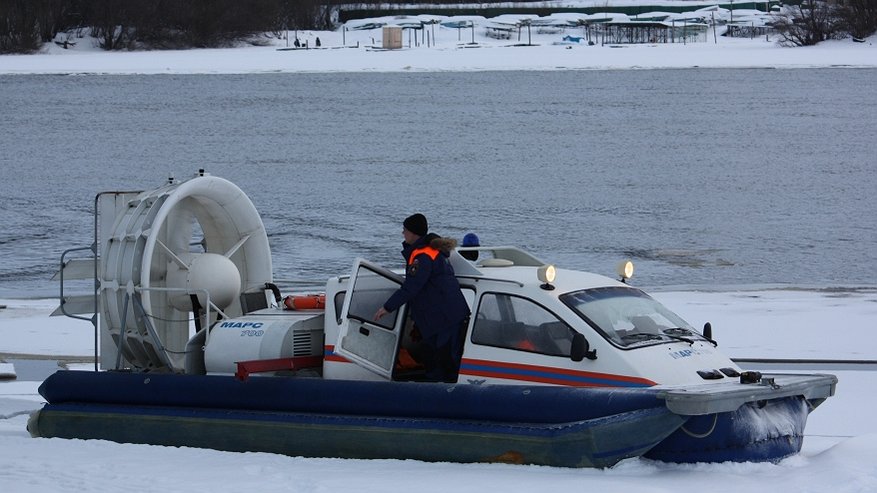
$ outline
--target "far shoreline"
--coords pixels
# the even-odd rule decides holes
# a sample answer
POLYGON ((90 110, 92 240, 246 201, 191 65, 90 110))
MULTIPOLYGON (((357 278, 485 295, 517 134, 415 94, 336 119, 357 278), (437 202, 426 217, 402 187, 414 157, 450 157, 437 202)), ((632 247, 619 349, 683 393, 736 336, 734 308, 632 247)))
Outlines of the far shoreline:
POLYGON ((266 46, 156 51, 106 52, 92 45, 93 40, 84 39, 73 49, 66 50, 56 45, 47 46, 41 53, 25 55, 0 55, 0 75, 51 75, 70 76, 143 75, 219 75, 374 73, 427 73, 450 72, 563 71, 657 70, 688 69, 877 69, 877 34, 858 44, 850 39, 826 41, 810 47, 782 47, 776 41, 759 38, 721 38, 697 43, 598 45, 561 43, 557 35, 535 35, 531 46, 480 38, 475 45, 459 42, 447 32, 432 46, 419 46, 394 50, 383 50, 364 43, 354 46, 338 32, 300 32, 300 38, 323 39, 321 48, 286 50, 286 39, 266 38, 266 46))

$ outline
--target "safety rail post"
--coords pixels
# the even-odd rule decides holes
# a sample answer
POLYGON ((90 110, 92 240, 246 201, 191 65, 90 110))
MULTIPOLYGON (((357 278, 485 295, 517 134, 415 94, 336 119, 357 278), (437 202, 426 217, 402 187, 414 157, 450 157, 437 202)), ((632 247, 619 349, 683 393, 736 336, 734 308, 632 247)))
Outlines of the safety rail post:
POLYGON ((98 372, 98 299, 99 281, 97 277, 97 259, 96 242, 88 247, 81 247, 65 250, 62 254, 60 259, 59 298, 59 307, 62 314, 70 318, 82 320, 90 322, 93 326, 94 330, 95 349, 94 358, 94 370, 98 372), (90 250, 95 263, 94 284, 93 288, 94 304, 94 310, 91 317, 85 317, 74 314, 68 313, 65 307, 66 301, 64 291, 64 274, 65 260, 68 254, 73 252, 90 250))

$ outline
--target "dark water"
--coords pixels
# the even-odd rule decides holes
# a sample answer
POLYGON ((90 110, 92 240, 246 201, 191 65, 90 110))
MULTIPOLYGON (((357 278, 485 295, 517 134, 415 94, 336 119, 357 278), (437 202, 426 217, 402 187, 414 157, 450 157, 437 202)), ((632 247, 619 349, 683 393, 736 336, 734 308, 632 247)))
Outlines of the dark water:
POLYGON ((437 232, 461 238, 468 230, 477 232, 484 243, 519 245, 558 265, 610 274, 620 258, 635 260, 639 285, 791 284, 874 285, 877 272, 877 202, 877 70, 687 70, 383 74, 327 74, 127 76, 0 76, 0 296, 52 295, 57 289, 50 280, 62 249, 91 244, 93 198, 98 191, 154 188, 169 176, 188 177, 199 168, 234 181, 253 199, 269 230, 277 277, 315 280, 348 270, 356 255, 397 266, 401 219, 415 210, 425 212, 437 232))

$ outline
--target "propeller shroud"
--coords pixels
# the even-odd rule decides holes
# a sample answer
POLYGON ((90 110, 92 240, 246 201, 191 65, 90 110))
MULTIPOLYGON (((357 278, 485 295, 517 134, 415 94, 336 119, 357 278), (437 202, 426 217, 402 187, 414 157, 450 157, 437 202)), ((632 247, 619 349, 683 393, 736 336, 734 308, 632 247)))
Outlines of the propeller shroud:
POLYGON ((210 319, 203 326, 207 328, 219 312, 230 318, 241 315, 240 293, 260 289, 272 281, 272 263, 267 235, 261 218, 252 202, 240 188, 225 179, 200 174, 187 181, 170 183, 151 191, 143 192, 125 203, 116 205, 117 213, 108 234, 102 235, 99 271, 101 311, 101 363, 104 368, 127 366, 137 369, 181 371, 185 368, 186 344, 190 337, 193 308, 192 294, 196 296, 201 309, 209 305, 210 319))

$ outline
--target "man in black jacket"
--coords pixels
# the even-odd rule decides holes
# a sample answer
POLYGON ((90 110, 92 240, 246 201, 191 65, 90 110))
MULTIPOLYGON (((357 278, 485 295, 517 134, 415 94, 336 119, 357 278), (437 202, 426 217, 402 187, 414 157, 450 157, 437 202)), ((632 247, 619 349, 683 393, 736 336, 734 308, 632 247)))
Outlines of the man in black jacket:
POLYGON ((403 221, 403 246, 402 255, 406 262, 406 274, 404 283, 376 312, 373 319, 377 320, 407 303, 413 320, 427 349, 423 363, 426 370, 426 379, 430 381, 456 382, 461 356, 461 344, 460 337, 462 324, 467 320, 470 312, 449 260, 450 253, 456 245, 456 240, 429 233, 427 219, 422 214, 416 213, 403 221))

